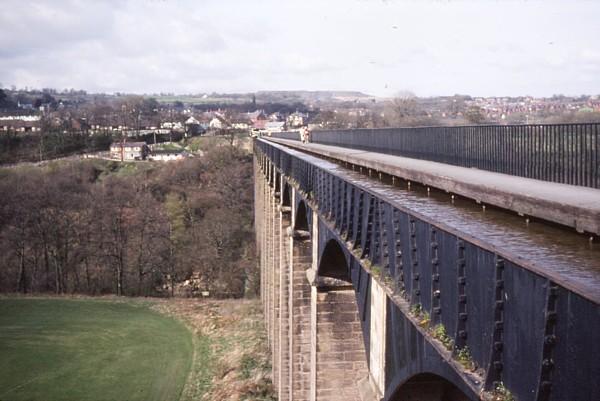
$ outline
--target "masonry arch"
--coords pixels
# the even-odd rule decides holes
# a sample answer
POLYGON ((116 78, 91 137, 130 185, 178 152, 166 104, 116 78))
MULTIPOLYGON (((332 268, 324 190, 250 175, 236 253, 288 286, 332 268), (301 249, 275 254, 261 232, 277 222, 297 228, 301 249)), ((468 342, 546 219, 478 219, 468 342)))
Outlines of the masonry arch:
POLYGON ((471 399, 467 396, 454 384, 448 380, 436 374, 426 372, 415 375, 398 387, 392 396, 387 400, 392 401, 471 401, 471 399))
POLYGON ((338 241, 334 239, 330 239, 326 244, 320 259, 320 262, 318 270, 318 274, 321 276, 333 278, 349 282, 351 282, 350 271, 346 257, 342 247, 338 241))
POLYGON ((306 205, 304 201, 300 201, 296 211, 295 219, 294 230, 310 232, 309 227, 306 205))

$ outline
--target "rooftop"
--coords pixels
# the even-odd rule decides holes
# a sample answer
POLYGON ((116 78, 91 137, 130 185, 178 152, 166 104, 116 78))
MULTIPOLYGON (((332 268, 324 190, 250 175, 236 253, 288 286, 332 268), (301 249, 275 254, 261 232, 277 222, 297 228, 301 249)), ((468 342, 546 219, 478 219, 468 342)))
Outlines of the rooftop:
POLYGON ((119 142, 114 142, 111 144, 111 148, 114 147, 121 147, 121 145, 126 148, 136 147, 140 147, 147 146, 145 142, 127 142, 123 143, 119 142))

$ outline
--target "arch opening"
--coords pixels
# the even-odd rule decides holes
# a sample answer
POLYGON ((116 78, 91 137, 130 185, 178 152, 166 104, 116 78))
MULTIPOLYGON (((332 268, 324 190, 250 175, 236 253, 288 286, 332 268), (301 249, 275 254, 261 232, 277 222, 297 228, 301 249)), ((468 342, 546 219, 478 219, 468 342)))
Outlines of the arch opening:
POLYGON ((422 373, 414 376, 398 388, 394 394, 389 400, 392 401, 470 401, 470 398, 465 395, 457 386, 440 376, 430 373, 422 373))
POLYGON ((291 205, 291 188, 289 184, 285 182, 282 197, 282 206, 290 207, 291 205))
POLYGON ((309 232, 309 227, 307 215, 307 211, 305 203, 301 201, 298 206, 295 218, 294 230, 303 231, 309 232))
POLYGON ((342 280, 347 282, 351 282, 350 274, 347 261, 344 253, 339 243, 335 240, 331 238, 327 243, 323 252, 318 271, 320 276, 328 277, 342 280))
POLYGON ((276 193, 279 193, 281 190, 281 174, 278 172, 276 172, 275 175, 274 189, 276 193))

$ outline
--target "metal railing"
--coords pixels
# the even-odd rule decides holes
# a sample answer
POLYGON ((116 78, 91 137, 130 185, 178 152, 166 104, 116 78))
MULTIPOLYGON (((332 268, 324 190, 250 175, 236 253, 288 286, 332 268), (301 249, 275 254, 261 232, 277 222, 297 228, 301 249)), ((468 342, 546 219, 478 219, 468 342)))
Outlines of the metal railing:
MULTIPOLYGON (((474 168, 546 181, 596 188, 600 188, 600 123, 588 123, 584 124, 480 126, 365 129, 318 131, 312 132, 312 142, 389 154, 449 164, 463 167, 474 168)), ((300 134, 293 132, 272 133, 272 137, 298 140, 300 134)))

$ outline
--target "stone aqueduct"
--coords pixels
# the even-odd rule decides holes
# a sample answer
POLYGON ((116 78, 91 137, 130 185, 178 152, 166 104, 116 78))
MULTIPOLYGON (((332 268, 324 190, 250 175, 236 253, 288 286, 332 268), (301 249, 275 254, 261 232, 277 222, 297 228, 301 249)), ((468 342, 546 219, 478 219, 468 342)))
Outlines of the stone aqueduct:
POLYGON ((387 196, 384 186, 365 183, 333 163, 260 139, 255 141, 255 217, 261 269, 261 293, 269 341, 272 352, 273 380, 279 400, 449 400, 508 400, 507 388, 517 400, 600 401, 597 358, 600 354, 598 304, 559 285, 551 279, 531 271, 473 239, 415 215, 387 196))

